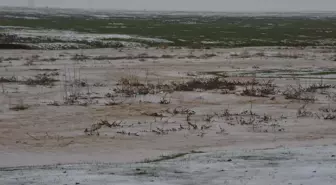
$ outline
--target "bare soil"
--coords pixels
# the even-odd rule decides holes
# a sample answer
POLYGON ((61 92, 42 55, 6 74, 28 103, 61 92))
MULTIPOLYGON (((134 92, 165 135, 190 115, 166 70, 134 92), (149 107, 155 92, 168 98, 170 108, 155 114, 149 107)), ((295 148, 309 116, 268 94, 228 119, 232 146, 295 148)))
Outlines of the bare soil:
POLYGON ((0 64, 0 79, 15 77, 18 81, 10 82, 1 81, 0 106, 0 166, 5 167, 93 162, 112 163, 135 162, 165 154, 198 151, 210 152, 226 150, 261 149, 279 147, 327 146, 335 144, 336 122, 333 118, 335 108, 336 62, 332 60, 336 53, 332 50, 304 48, 247 48, 206 50, 138 48, 119 50, 111 49, 51 51, 0 50, 0 55, 4 59, 0 64), (223 77, 227 80, 244 81, 254 80, 261 82, 271 79, 277 90, 276 93, 265 96, 243 96, 244 89, 252 87, 236 85, 235 90, 215 89, 209 90, 177 91, 170 92, 155 90, 154 94, 136 94, 129 97, 113 91, 122 78, 135 78, 143 84, 171 84, 172 81, 183 82, 197 78, 211 78, 216 76, 223 77), (307 101, 303 99, 286 99, 283 93, 290 86, 306 88, 313 84, 329 84, 328 88, 322 88, 310 93, 309 97, 314 96, 314 101, 307 101), (52 85, 30 85, 23 82, 45 72, 55 80, 52 85), (109 127, 105 125, 90 134, 83 131, 91 129, 102 120, 119 123, 121 125, 109 127), (69 91, 76 92, 79 97, 75 103, 66 102, 65 97, 69 95, 69 91), (186 114, 172 114, 174 110, 187 109, 196 113, 187 118, 186 114), (77 55, 89 56, 78 60, 73 59, 77 55), (79 85, 68 86, 74 81, 80 81, 79 85), (169 100, 166 104, 159 103, 164 98, 169 100), (107 92, 113 94, 114 98, 106 97, 107 92), (326 107, 329 111, 320 111, 326 107), (112 100, 115 104, 108 105, 112 100), (19 106, 19 110, 13 108, 19 106))

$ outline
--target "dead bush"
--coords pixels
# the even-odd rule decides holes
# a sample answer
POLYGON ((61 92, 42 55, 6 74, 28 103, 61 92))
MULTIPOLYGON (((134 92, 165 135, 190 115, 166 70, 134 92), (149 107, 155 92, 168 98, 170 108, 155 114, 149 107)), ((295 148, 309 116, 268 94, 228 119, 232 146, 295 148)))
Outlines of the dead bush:
POLYGON ((112 95, 109 93, 105 95, 107 97, 111 99, 106 103, 105 104, 106 106, 110 106, 121 105, 123 102, 124 104, 125 99, 120 99, 119 97, 112 95))
POLYGON ((0 82, 3 83, 13 83, 18 82, 18 79, 14 76, 10 77, 0 77, 0 82))
POLYGON ((155 87, 149 86, 132 86, 128 85, 126 86, 124 85, 120 87, 116 87, 113 91, 116 93, 121 93, 128 97, 139 95, 155 94, 160 91, 156 91, 155 87))
POLYGON ((314 115, 314 113, 310 111, 309 112, 306 108, 306 104, 304 105, 302 105, 297 111, 297 115, 298 119, 300 117, 313 117, 314 115))
POLYGON ((112 123, 110 123, 106 120, 99 120, 101 121, 97 123, 92 125, 91 126, 90 128, 86 128, 84 131, 84 133, 88 135, 92 135, 94 134, 99 135, 99 134, 98 130, 102 128, 103 126, 111 128, 116 127, 122 127, 122 125, 120 125, 124 122, 122 121, 115 121, 112 123))
POLYGON ((121 80, 120 78, 117 85, 130 86, 144 86, 144 84, 140 83, 139 77, 138 77, 134 75, 130 75, 126 77, 122 77, 121 80))
POLYGON ((187 108, 181 107, 177 107, 173 109, 167 109, 166 112, 172 114, 173 116, 175 115, 182 114, 180 115, 191 114, 191 115, 195 114, 195 111, 193 111, 187 108))
POLYGON ((253 85, 249 86, 245 86, 245 88, 242 93, 241 95, 244 96, 263 97, 269 97, 267 96, 276 94, 276 87, 274 83, 273 85, 273 80, 269 80, 267 81, 263 81, 265 82, 261 83, 257 86, 253 85))
POLYGON ((265 57, 266 56, 264 51, 260 51, 256 52, 253 56, 258 57, 265 57))
POLYGON ((238 53, 234 52, 235 53, 230 53, 231 58, 232 57, 239 58, 250 58, 252 56, 249 51, 245 50, 241 51, 243 52, 238 53))
POLYGON ((82 54, 76 54, 70 59, 73 60, 78 61, 82 61, 90 59, 90 57, 82 54))
MULTIPOLYGON (((5 61, 9 61, 20 60, 23 58, 19 57, 10 57, 6 58, 2 58, 4 62, 5 61)), ((0 60, 1 60, 1 59, 0 58, 0 60)))
POLYGON ((29 108, 29 106, 24 104, 19 104, 17 105, 13 105, 15 106, 8 108, 11 110, 16 111, 20 111, 25 110, 29 108))
POLYGON ((336 113, 336 108, 328 107, 322 107, 318 109, 320 110, 319 111, 327 113, 336 113))
POLYGON ((79 95, 77 94, 72 94, 63 98, 64 100, 64 104, 67 105, 73 105, 81 103, 79 101, 79 95))
POLYGON ((162 58, 168 59, 173 58, 176 56, 172 55, 163 54, 161 57, 162 58))
POLYGON ((73 80, 73 82, 69 84, 69 86, 78 87, 87 87, 89 85, 87 81, 85 80, 84 80, 77 79, 73 80))
POLYGON ((117 86, 114 90, 115 93, 121 93, 127 96, 143 95, 152 94, 156 94, 159 92, 165 92, 169 93, 173 91, 173 87, 169 85, 165 84, 153 84, 146 82, 148 83, 141 83, 138 77, 137 76, 129 75, 131 76, 124 77, 119 80, 117 84, 117 86))
POLYGON ((30 85, 34 86, 36 85, 49 86, 53 86, 55 81, 56 82, 59 81, 51 77, 51 75, 47 73, 42 73, 44 74, 39 74, 33 77, 34 78, 29 78, 22 82, 26 85, 30 85))
POLYGON ((131 132, 127 132, 123 130, 124 131, 117 131, 118 134, 126 135, 131 136, 141 136, 137 133, 131 132))
POLYGON ((163 96, 160 100, 160 104, 170 104, 171 103, 171 99, 169 97, 169 99, 165 96, 167 95, 163 96))
POLYGON ((34 64, 35 60, 31 59, 29 59, 22 65, 27 66, 32 66, 36 64, 34 64))
POLYGON ((171 84, 173 85, 175 90, 178 91, 193 91, 197 89, 208 90, 220 89, 224 89, 235 90, 236 87, 234 82, 229 82, 231 81, 224 80, 219 77, 215 77, 211 78, 194 78, 193 80, 182 83, 178 83, 174 82, 171 84))
POLYGON ((324 84, 322 80, 321 83, 316 83, 312 84, 308 87, 305 89, 305 91, 310 92, 315 92, 320 89, 326 89, 335 87, 329 84, 324 84))
POLYGON ((308 102, 315 102, 316 99, 314 95, 310 93, 308 93, 307 94, 306 89, 304 89, 300 84, 296 87, 295 87, 291 85, 287 86, 286 90, 283 93, 283 94, 287 100, 288 99, 301 100, 308 102))
POLYGON ((295 59, 304 57, 304 55, 300 53, 283 53, 279 52, 273 55, 272 56, 272 57, 281 58, 286 58, 295 59))
POLYGON ((30 66, 35 65, 34 62, 39 61, 37 60, 41 57, 38 55, 33 55, 30 57, 26 58, 26 62, 22 65, 26 66, 30 66))
POLYGON ((211 58, 217 56, 217 55, 213 53, 211 54, 204 54, 199 57, 202 59, 206 59, 211 58))
POLYGON ((212 119, 217 115, 213 114, 208 114, 204 116, 203 119, 205 122, 210 123, 214 120, 212 119))
POLYGON ((58 58, 52 57, 50 58, 44 58, 40 59, 40 61, 47 62, 54 62, 58 60, 58 58))
POLYGON ((160 118, 167 117, 165 116, 160 112, 143 112, 142 115, 150 116, 154 117, 158 117, 160 118))
POLYGON ((54 101, 49 103, 46 105, 55 106, 60 106, 60 103, 56 101, 54 101))
POLYGON ((242 116, 239 117, 236 117, 237 123, 240 125, 253 125, 254 121, 255 123, 255 118, 251 116, 252 117, 246 118, 242 116))
POLYGON ((107 87, 107 84, 102 83, 98 82, 95 83, 91 86, 96 87, 107 87))
POLYGON ((325 120, 335 120, 336 118, 336 108, 333 108, 329 106, 330 107, 322 107, 318 110, 324 113, 321 114, 321 117, 325 120))
POLYGON ((324 120, 336 120, 336 114, 332 114, 328 113, 330 114, 323 115, 324 120))

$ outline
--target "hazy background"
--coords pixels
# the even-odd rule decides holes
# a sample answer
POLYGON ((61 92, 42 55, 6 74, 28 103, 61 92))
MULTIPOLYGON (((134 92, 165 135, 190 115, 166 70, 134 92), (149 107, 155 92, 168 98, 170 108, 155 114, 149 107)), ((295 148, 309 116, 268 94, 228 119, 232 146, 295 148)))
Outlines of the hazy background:
POLYGON ((50 7, 71 8, 114 9, 137 10, 171 10, 182 11, 180 10, 189 11, 336 11, 336 0, 0 0, 0 6, 26 6, 34 4, 37 7, 50 7))

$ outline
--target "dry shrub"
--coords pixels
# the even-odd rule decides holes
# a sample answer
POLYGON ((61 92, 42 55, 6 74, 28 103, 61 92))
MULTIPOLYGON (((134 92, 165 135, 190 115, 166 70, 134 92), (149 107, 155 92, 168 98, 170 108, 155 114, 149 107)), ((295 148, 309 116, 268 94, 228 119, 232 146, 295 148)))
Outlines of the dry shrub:
POLYGON ((217 56, 216 54, 212 53, 210 54, 204 54, 199 57, 202 59, 206 59, 211 58, 217 56))
POLYGON ((330 84, 326 84, 323 82, 323 78, 320 79, 322 80, 318 83, 314 83, 310 85, 306 88, 305 89, 306 92, 315 92, 320 89, 323 89, 321 90, 326 89, 332 88, 336 87, 330 84))
POLYGON ((97 136, 98 134, 99 136, 99 134, 98 130, 102 128, 104 126, 109 128, 124 127, 121 125, 125 122, 121 121, 115 121, 111 123, 106 120, 99 120, 101 121, 97 123, 92 125, 91 126, 89 129, 87 128, 83 131, 88 135, 93 135, 95 132, 97 136))
POLYGON ((20 111, 28 109, 30 106, 25 104, 24 103, 23 99, 19 99, 19 100, 18 104, 14 105, 15 106, 10 106, 10 108, 8 109, 15 111, 20 111))
POLYGON ((242 93, 241 95, 244 96, 264 97, 268 97, 268 95, 272 95, 276 94, 276 86, 273 82, 273 80, 269 80, 267 81, 263 81, 265 82, 261 83, 257 86, 253 85, 249 86, 245 86, 245 88, 242 93))
POLYGON ((318 109, 320 110, 319 111, 327 113, 336 113, 336 108, 328 107, 322 107, 318 109))
POLYGON ((180 114, 182 115, 189 114, 193 115, 191 114, 195 114, 195 111, 192 110, 188 108, 181 107, 177 107, 173 109, 167 109, 166 112, 172 114, 173 116, 176 115, 180 114))
POLYGON ((49 103, 46 105, 55 106, 60 106, 60 103, 56 101, 54 101, 49 103))
POLYGON ((122 78, 118 81, 117 86, 114 90, 115 93, 119 93, 123 94, 127 96, 143 95, 152 94, 156 94, 160 92, 165 92, 169 93, 173 91, 172 86, 165 84, 154 84, 146 82, 147 83, 141 83, 139 77, 138 77, 134 75, 129 75, 127 76, 122 78))
POLYGON ((253 56, 258 57, 265 57, 266 56, 264 51, 260 51, 256 52, 253 56))
POLYGON ((18 82, 18 81, 17 77, 13 76, 11 77, 0 77, 0 82, 3 83, 9 83, 18 82))
POLYGON ((297 87, 295 87, 291 85, 287 86, 286 90, 283 93, 283 94, 287 100, 288 99, 301 100, 308 102, 315 102, 316 99, 314 95, 310 93, 304 88, 299 84, 297 87))
POLYGON ((26 66, 30 66, 35 65, 34 62, 39 61, 37 60, 41 57, 38 55, 32 55, 31 57, 27 58, 25 63, 22 65, 26 66))
POLYGON ((78 61, 82 61, 90 59, 90 57, 82 54, 76 54, 70 59, 73 60, 78 61))
POLYGON ((324 120, 335 120, 336 118, 336 108, 333 108, 329 106, 330 107, 323 107, 319 109, 322 113, 323 112, 321 115, 324 120))
POLYGON ((12 107, 10 107, 10 110, 16 111, 20 111, 28 109, 30 107, 27 105, 21 104, 17 104, 19 105, 16 105, 12 107))
POLYGON ((27 85, 36 85, 49 86, 53 86, 54 84, 54 82, 59 81, 55 79, 50 76, 53 76, 47 73, 42 73, 44 74, 39 74, 35 76, 32 78, 30 78, 26 79, 23 83, 27 85))
POLYGON ((104 104, 107 106, 111 106, 120 105, 126 100, 124 99, 119 98, 121 97, 117 97, 117 96, 110 93, 108 93, 104 96, 111 99, 106 103, 104 104))
POLYGON ((40 61, 47 62, 56 62, 54 61, 58 60, 58 58, 52 57, 50 58, 44 58, 40 59, 40 61))
POLYGON ((238 53, 231 53, 230 55, 231 57, 240 58, 250 58, 251 56, 252 55, 248 52, 250 51, 244 50, 242 52, 238 53))
POLYGON ((167 59, 174 58, 174 55, 170 55, 164 54, 160 57, 163 58, 167 59))
POLYGON ((168 85, 162 85, 148 84, 146 85, 139 85, 135 86, 129 85, 124 85, 116 87, 114 90, 115 93, 121 93, 128 97, 138 95, 156 94, 160 92, 172 92, 171 87, 168 85))
POLYGON ((172 85, 173 85, 175 90, 178 91, 193 91, 197 89, 208 90, 220 89, 224 89, 235 90, 236 87, 234 82, 225 80, 220 78, 221 77, 214 77, 212 78, 194 78, 194 79, 183 83, 179 83, 173 82, 172 85))
POLYGON ((314 113, 310 111, 307 110, 306 105, 307 104, 303 105, 297 110, 297 117, 313 117, 314 115, 314 113))
POLYGON ((71 94, 63 98, 64 100, 64 104, 67 105, 73 105, 81 103, 79 101, 79 95, 75 94, 71 94))
POLYGON ((334 114, 326 114, 328 115, 323 115, 324 120, 336 120, 336 115, 334 114))
POLYGON ((279 52, 271 56, 273 57, 282 58, 286 58, 295 59, 304 57, 304 55, 300 53, 281 53, 279 52))
POLYGON ((123 77, 119 80, 117 85, 130 86, 144 86, 144 84, 140 83, 139 77, 138 77, 134 75, 130 75, 126 77, 123 77))
POLYGON ((169 97, 168 99, 166 95, 164 96, 160 99, 160 104, 170 104, 171 103, 171 99, 169 97))

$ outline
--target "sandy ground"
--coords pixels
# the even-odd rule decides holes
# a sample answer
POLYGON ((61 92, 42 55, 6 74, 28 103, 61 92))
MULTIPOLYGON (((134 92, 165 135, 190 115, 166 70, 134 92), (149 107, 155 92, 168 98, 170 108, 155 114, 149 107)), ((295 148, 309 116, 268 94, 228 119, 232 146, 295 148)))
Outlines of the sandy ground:
POLYGON ((335 184, 336 179, 334 175, 336 164, 336 159, 333 154, 336 150, 335 144, 330 146, 298 147, 294 149, 285 147, 270 148, 262 150, 235 150, 196 154, 189 154, 179 158, 166 161, 152 163, 94 164, 82 164, 60 165, 33 167, 18 167, 1 169, 0 180, 5 184, 36 184, 40 185, 45 184, 51 185, 68 184, 100 185, 113 184, 195 184, 228 184, 226 185, 237 184, 251 185, 254 184, 277 184, 281 185, 296 184, 314 185, 316 184, 331 185, 335 184))
POLYGON ((36 51, 0 50, 2 58, 17 57, 21 59, 7 60, 1 62, 0 77, 17 77, 21 80, 52 69, 60 74, 54 77, 60 80, 54 87, 36 86, 29 86, 18 83, 1 83, 0 106, 0 166, 2 166, 0 180, 8 184, 21 184, 28 181, 32 184, 72 184, 79 181, 83 184, 134 184, 139 181, 150 184, 164 183, 183 184, 218 184, 222 182, 229 184, 317 184, 335 184, 336 180, 331 175, 335 167, 335 158, 330 157, 335 153, 336 121, 321 119, 321 107, 335 108, 335 99, 326 96, 336 92, 335 88, 315 92, 316 102, 306 104, 306 111, 313 115, 298 117, 297 111, 305 102, 296 100, 288 100, 281 94, 289 84, 301 84, 305 87, 320 82, 323 74, 323 83, 336 86, 335 76, 336 62, 332 60, 334 56, 334 50, 326 49, 294 49, 262 48, 197 50, 177 49, 138 49, 117 50, 112 49, 61 51, 36 51), (252 80, 256 74, 258 80, 262 81, 269 77, 273 79, 280 93, 266 97, 257 97, 241 96, 242 86, 227 94, 214 90, 209 91, 175 92, 167 94, 160 92, 154 95, 141 95, 125 98, 121 105, 105 106, 111 100, 105 97, 105 93, 112 93, 119 79, 123 77, 136 76, 141 82, 158 83, 168 83, 172 81, 186 81, 197 76, 207 77, 214 72, 217 74, 225 72, 233 80, 252 80), (74 75, 90 85, 79 88, 80 93, 87 95, 92 101, 86 106, 63 104, 65 78, 74 75), (132 169, 137 167, 136 162, 157 157, 163 154, 189 152, 193 150, 207 152, 203 154, 192 154, 167 162, 161 162, 150 165, 146 163, 143 167, 160 168, 156 177, 146 175, 139 177, 132 169), (245 111, 253 111, 256 115, 273 117, 270 121, 257 126, 237 124, 235 115, 232 121, 222 117, 213 117, 210 122, 205 121, 206 115, 222 112, 226 109, 239 115, 245 111), (150 130, 187 128, 186 115, 172 115, 166 112, 177 107, 184 107, 196 112, 190 120, 200 127, 204 125, 211 126, 206 129, 183 129, 159 136, 150 130), (84 133, 85 129, 101 120, 122 121, 122 126, 115 128, 102 127, 99 131, 99 137, 95 134, 90 136, 84 133), (76 54, 83 54, 87 56, 101 56, 120 57, 120 59, 88 59, 80 62, 70 59, 76 54), (28 110, 14 111, 9 108, 20 104, 29 105, 28 110), (75 165, 36 167, 32 171, 30 167, 17 167, 75 163, 75 165), (126 59, 122 56, 137 56, 144 53, 156 57, 126 59), (164 96, 169 97, 172 103, 165 105, 160 104, 160 99, 164 96), (249 160, 238 156, 250 155, 268 159, 249 160), (162 112, 165 117, 159 119, 145 114, 162 112), (252 56, 244 58, 235 55, 247 50, 252 56), (34 55, 41 56, 28 66, 27 60, 34 55), (98 163, 112 163, 111 166, 91 164, 98 163), (59 102, 60 106, 47 105, 55 101, 59 102), (264 56, 252 55, 260 51, 264 52, 264 56), (228 155, 233 157, 233 162, 227 162, 228 155), (216 54, 212 57, 204 57, 206 54, 216 54), (314 72, 321 72, 320 75, 309 75, 314 72), (295 73, 308 73, 299 77, 295 73), (269 155, 275 156, 275 160, 266 157, 269 155), (44 61, 53 57, 56 61, 44 61), (186 180, 193 176, 194 181, 186 180), (267 183, 261 183, 265 177, 267 183), (283 57, 276 57, 280 52, 283 57), (121 163, 127 163, 125 168, 121 163))

